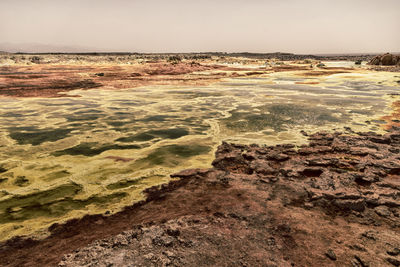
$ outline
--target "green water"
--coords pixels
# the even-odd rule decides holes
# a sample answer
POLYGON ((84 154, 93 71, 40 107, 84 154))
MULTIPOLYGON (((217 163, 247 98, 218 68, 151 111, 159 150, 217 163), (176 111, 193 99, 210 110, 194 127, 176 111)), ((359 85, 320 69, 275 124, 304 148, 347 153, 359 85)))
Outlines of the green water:
POLYGON ((295 84, 296 81, 311 80, 292 73, 276 73, 265 77, 250 79, 232 79, 208 86, 198 87, 157 86, 118 90, 95 89, 86 91, 77 90, 69 93, 80 97, 14 99, 2 97, 0 109, 0 241, 14 236, 44 233, 47 226, 90 213, 114 212, 141 199, 143 189, 169 181, 169 174, 186 168, 210 166, 217 145, 223 140, 235 142, 267 144, 288 143, 302 144, 307 141, 300 131, 312 132, 320 130, 335 131, 350 127, 357 131, 382 131, 380 117, 389 111, 387 106, 399 90, 391 73, 359 73, 352 77, 348 74, 319 77, 310 79, 321 83, 316 85, 295 84))

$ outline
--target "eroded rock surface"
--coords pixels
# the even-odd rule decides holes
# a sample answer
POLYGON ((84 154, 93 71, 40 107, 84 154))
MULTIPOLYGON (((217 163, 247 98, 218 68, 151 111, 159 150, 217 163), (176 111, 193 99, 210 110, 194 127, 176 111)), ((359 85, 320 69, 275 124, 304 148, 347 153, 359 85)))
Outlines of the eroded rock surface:
POLYGON ((180 179, 160 191, 155 188, 148 190, 149 200, 145 216, 158 213, 163 219, 131 221, 131 229, 110 238, 98 240, 63 257, 58 266, 399 266, 400 252, 400 130, 396 128, 383 136, 372 133, 363 133, 353 136, 336 133, 317 133, 309 136, 309 144, 298 148, 291 145, 280 145, 268 147, 253 145, 248 146, 224 143, 218 148, 212 170, 186 170, 172 176, 180 179))
POLYGON ((387 66, 400 65, 400 56, 391 54, 390 53, 386 53, 386 54, 376 56, 370 60, 369 64, 372 65, 380 65, 387 66))

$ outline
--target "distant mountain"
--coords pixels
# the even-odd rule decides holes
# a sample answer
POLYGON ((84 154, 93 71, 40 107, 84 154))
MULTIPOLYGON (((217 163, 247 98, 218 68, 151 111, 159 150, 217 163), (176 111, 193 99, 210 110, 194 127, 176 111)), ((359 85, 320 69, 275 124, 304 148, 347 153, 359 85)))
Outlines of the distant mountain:
POLYGON ((71 46, 53 45, 37 43, 0 43, 0 51, 3 51, 13 53, 21 52, 28 53, 43 53, 50 52, 48 53, 65 52, 69 53, 84 52, 94 52, 100 50, 98 49, 89 47, 79 46, 71 46))

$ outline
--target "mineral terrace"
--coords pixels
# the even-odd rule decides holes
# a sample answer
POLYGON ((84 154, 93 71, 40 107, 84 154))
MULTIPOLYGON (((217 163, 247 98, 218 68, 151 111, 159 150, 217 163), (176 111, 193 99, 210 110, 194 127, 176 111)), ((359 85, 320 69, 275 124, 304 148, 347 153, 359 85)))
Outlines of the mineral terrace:
POLYGON ((0 266, 313 266, 400 266, 400 112, 398 55, 324 57, 283 54, 215 54, 75 54, 48 54, 44 55, 0 54, 0 242, 0 266))

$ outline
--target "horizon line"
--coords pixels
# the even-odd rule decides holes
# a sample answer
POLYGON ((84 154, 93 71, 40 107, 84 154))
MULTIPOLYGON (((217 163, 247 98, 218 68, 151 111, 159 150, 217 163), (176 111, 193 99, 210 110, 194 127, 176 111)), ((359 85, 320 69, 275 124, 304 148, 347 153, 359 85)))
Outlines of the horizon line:
POLYGON ((212 51, 204 52, 206 51, 193 52, 195 51, 189 52, 137 52, 129 51, 131 52, 123 51, 86 51, 76 52, 78 51, 72 52, 65 51, 49 52, 50 51, 43 52, 25 51, 11 52, 3 50, 0 50, 0 53, 17 54, 69 54, 73 55, 76 54, 86 55, 107 54, 128 54, 132 55, 139 54, 145 55, 146 54, 160 55, 175 54, 227 54, 225 55, 234 54, 246 54, 261 55, 278 54, 301 55, 319 56, 350 55, 375 55, 388 53, 395 54, 400 54, 400 50, 399 52, 388 51, 384 52, 360 52, 338 53, 335 52, 331 53, 304 53, 282 52, 254 52, 246 51, 236 52, 216 51, 212 51))

